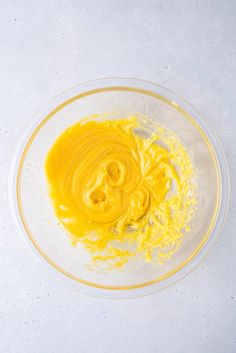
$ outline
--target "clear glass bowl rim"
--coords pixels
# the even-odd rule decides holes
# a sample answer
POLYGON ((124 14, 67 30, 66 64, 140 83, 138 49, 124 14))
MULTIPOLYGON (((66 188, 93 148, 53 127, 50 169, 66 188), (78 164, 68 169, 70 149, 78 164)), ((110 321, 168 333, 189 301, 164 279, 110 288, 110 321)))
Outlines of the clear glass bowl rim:
POLYGON ((201 261, 205 256, 215 240, 222 230, 226 217, 229 203, 230 187, 229 173, 226 159, 221 144, 216 136, 196 109, 183 98, 172 91, 162 86, 152 82, 133 78, 126 78, 119 77, 115 78, 104 78, 86 82, 75 86, 58 95, 48 103, 43 111, 36 115, 33 123, 26 132, 18 144, 11 165, 9 179, 9 205, 14 224, 17 230, 33 249, 35 254, 47 265, 48 270, 64 283, 72 288, 90 295, 113 298, 124 298, 135 297, 149 294, 165 288, 175 283, 192 271, 201 261), (189 115, 205 135, 210 143, 216 158, 219 176, 219 203, 218 212, 213 226, 205 241, 195 254, 187 259, 181 267, 172 273, 165 275, 164 279, 151 281, 138 285, 122 287, 99 285, 82 280, 78 280, 72 276, 69 276, 57 266, 53 266, 50 260, 37 246, 32 239, 24 225, 18 203, 18 192, 17 188, 18 180, 18 173, 21 162, 21 158, 26 147, 35 130, 47 116, 65 102, 78 95, 82 96, 89 92, 97 93, 97 90, 105 89, 117 87, 152 93, 155 96, 159 96, 171 103, 182 110, 189 115))

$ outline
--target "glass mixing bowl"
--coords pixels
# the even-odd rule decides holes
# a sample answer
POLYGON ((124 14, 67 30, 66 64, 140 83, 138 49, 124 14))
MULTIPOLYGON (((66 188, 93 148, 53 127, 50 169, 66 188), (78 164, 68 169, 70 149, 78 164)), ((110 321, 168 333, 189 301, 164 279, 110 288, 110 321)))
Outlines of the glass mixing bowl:
POLYGON ((110 78, 97 80, 79 85, 63 93, 47 104, 21 142, 14 158, 10 174, 10 204, 15 223, 20 233, 24 235, 36 253, 53 273, 65 283, 90 295, 121 298, 145 295, 169 286, 190 272, 203 257, 221 229, 226 215, 229 197, 229 181, 227 164, 219 142, 192 106, 168 89, 153 83, 134 79, 120 78, 110 78), (48 193, 44 169, 45 158, 50 147, 58 136, 68 127, 85 117, 97 114, 107 114, 111 119, 122 117, 138 112, 158 121, 175 132, 191 156, 198 175, 198 206, 191 230, 185 237, 182 246, 164 265, 135 260, 122 269, 102 270, 98 268, 93 269, 89 266, 90 258, 85 250, 79 246, 75 247, 71 246, 68 235, 55 216, 48 193))

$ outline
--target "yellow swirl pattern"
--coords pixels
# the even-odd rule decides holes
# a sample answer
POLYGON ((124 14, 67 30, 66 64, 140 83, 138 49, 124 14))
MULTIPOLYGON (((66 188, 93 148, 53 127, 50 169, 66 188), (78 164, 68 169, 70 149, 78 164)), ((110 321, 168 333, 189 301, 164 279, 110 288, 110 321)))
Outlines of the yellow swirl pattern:
POLYGON ((193 167, 189 156, 175 135, 168 130, 154 124, 150 127, 146 126, 143 130, 145 137, 140 136, 140 132, 143 125, 135 115, 124 119, 100 121, 93 121, 84 120, 70 127, 59 136, 49 151, 46 161, 45 167, 50 193, 56 214, 62 224, 69 232, 73 244, 82 243, 97 261, 108 260, 113 260, 117 266, 121 266, 131 257, 138 255, 150 261, 156 256, 160 262, 171 256, 178 248, 185 234, 189 229, 188 225, 194 214, 195 196, 193 178, 193 167))

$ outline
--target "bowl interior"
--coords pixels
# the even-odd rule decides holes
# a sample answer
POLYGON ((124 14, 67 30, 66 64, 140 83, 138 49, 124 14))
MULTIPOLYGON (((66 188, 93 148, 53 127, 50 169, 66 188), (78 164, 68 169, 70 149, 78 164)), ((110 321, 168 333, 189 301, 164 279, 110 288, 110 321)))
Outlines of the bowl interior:
POLYGON ((217 161, 211 143, 202 129, 190 115, 176 103, 159 94, 137 88, 123 87, 106 87, 83 93, 61 102, 59 106, 42 119, 31 136, 21 157, 17 180, 18 202, 21 217, 29 237, 40 253, 48 262, 66 275, 78 281, 86 281, 95 286, 121 288, 139 286, 164 279, 185 265, 198 251, 208 238, 216 218, 219 204, 219 174, 217 161), (124 268, 108 270, 100 268, 91 268, 89 255, 81 246, 72 247, 69 241, 68 235, 55 216, 48 193, 44 169, 45 158, 49 149, 56 139, 65 129, 87 116, 101 114, 113 119, 126 116, 136 112, 141 113, 159 122, 173 131, 178 135, 182 143, 190 154, 197 173, 198 193, 198 207, 190 231, 185 237, 181 248, 163 265, 146 263, 142 261, 132 260, 124 268))

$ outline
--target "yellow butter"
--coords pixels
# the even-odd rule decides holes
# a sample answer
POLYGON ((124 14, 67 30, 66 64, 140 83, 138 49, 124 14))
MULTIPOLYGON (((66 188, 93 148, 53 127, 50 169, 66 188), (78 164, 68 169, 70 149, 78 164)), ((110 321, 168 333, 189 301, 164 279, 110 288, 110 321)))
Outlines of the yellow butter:
POLYGON ((184 235, 189 229, 189 224, 194 214, 196 200, 193 179, 194 174, 190 157, 174 133, 156 124, 145 128, 145 138, 139 131, 143 124, 139 117, 132 116, 121 119, 100 121, 95 119, 91 121, 84 120, 70 127, 59 136, 51 148, 46 158, 45 169, 49 187, 49 191, 57 217, 70 235, 72 245, 81 244, 90 252, 95 261, 111 261, 118 266, 122 266, 129 258, 136 256, 141 257, 147 261, 152 261, 155 257, 161 262, 171 256, 179 247, 184 235))

